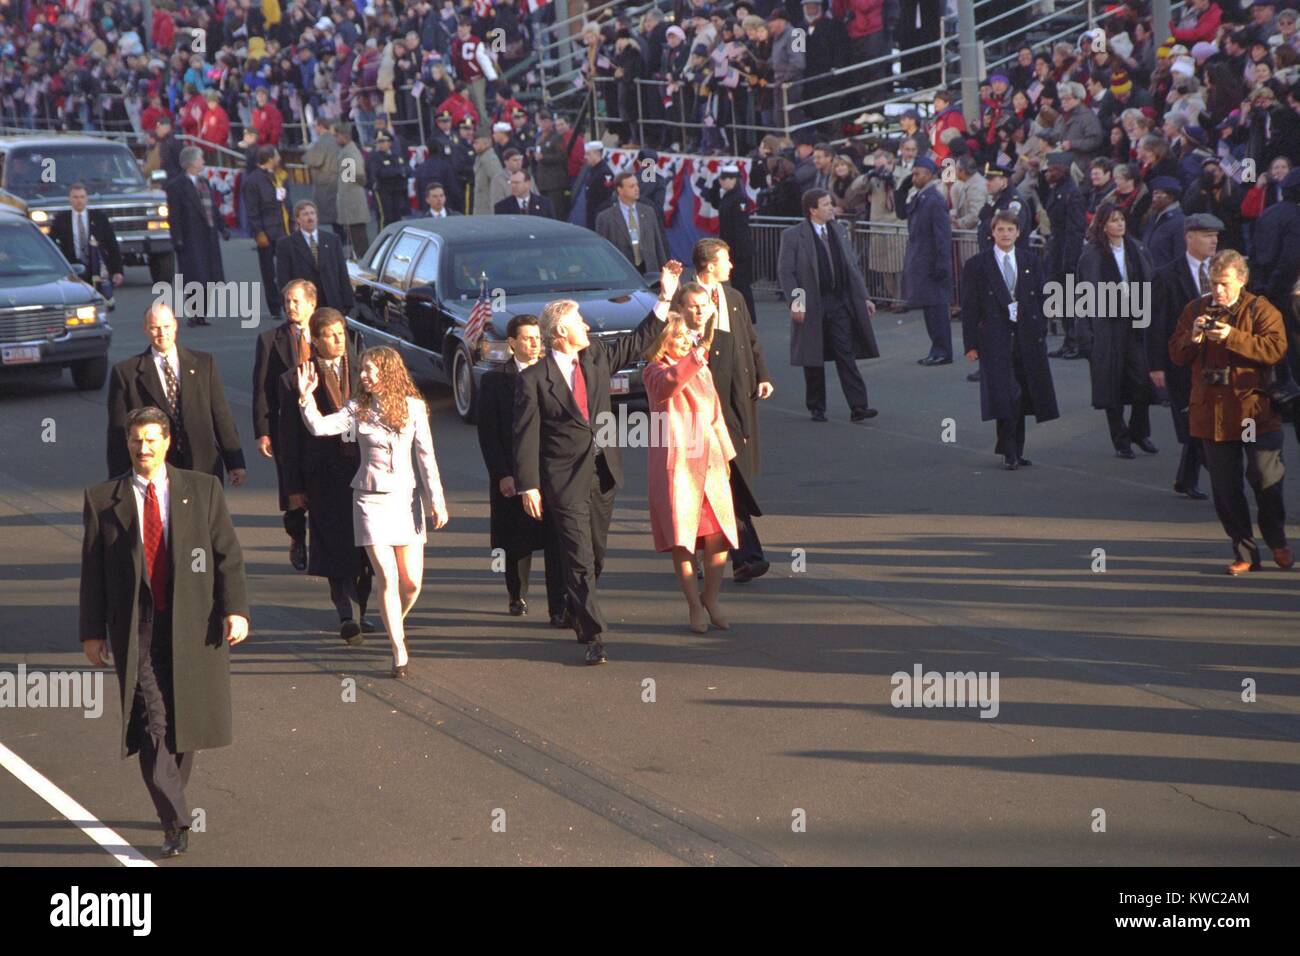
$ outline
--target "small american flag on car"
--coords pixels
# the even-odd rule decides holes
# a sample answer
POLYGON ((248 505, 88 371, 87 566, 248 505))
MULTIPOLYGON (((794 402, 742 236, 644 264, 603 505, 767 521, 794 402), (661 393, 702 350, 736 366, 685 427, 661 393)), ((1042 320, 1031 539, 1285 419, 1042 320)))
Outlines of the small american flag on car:
POLYGON ((475 345, 483 335, 486 327, 491 318, 491 307, 488 295, 486 273, 481 275, 480 294, 468 318, 464 333, 464 340, 471 346, 475 345))

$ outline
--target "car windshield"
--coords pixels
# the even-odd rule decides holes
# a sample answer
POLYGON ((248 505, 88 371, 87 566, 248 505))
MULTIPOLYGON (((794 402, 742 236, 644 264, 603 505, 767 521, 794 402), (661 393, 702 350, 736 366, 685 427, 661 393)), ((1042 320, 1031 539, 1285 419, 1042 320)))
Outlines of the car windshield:
POLYGON ((78 182, 83 183, 91 195, 109 195, 138 191, 148 188, 137 162, 128 147, 107 145, 24 147, 10 151, 5 163, 5 188, 24 198, 47 198, 66 195, 69 186, 78 182))
POLYGON ((0 223, 0 278, 46 275, 61 276, 70 274, 69 266, 49 240, 44 237, 36 227, 24 222, 0 223))
POLYGON ((615 290, 623 291, 645 287, 645 280, 613 247, 600 239, 576 236, 560 240, 518 245, 502 243, 460 245, 451 249, 444 267, 445 298, 476 297, 480 288, 480 275, 486 273, 489 290, 499 288, 510 294, 525 294, 615 290))

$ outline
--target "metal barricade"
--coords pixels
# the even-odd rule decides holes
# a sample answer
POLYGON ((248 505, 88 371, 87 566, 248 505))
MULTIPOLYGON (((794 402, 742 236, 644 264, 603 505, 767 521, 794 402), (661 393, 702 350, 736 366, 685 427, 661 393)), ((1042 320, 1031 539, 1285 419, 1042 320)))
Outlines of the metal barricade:
MULTIPOLYGON (((857 263, 866 281, 869 297, 879 305, 906 305, 902 283, 903 262, 907 241, 907 223, 860 220, 851 224, 850 234, 857 263)), ((773 292, 779 291, 777 268, 781 236, 785 230, 804 221, 796 218, 752 216, 750 222, 754 252, 753 261, 754 284, 757 289, 773 292)), ((953 229, 951 244, 953 271, 952 305, 959 305, 961 271, 966 262, 979 251, 976 231, 953 229)), ((1030 240, 1030 247, 1041 254, 1045 242, 1035 234, 1030 240)))

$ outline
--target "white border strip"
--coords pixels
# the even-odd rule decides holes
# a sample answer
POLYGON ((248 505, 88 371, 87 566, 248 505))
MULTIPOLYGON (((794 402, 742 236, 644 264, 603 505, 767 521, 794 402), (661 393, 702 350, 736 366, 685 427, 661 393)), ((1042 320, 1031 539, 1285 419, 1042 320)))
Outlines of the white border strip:
POLYGON ((146 857, 138 850, 130 845, 112 829, 102 824, 81 805, 5 745, 0 742, 0 766, 7 770, 113 856, 122 865, 130 867, 157 867, 156 863, 146 857))

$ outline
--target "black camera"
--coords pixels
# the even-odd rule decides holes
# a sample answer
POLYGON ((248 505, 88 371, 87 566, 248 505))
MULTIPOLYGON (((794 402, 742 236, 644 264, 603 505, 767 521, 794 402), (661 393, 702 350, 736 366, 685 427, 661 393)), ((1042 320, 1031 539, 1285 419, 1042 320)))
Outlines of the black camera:
POLYGON ((1201 374, 1201 381, 1203 385, 1212 386, 1226 386, 1230 384, 1229 378, 1231 372, 1227 367, 1220 369, 1202 369, 1201 374))

